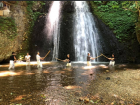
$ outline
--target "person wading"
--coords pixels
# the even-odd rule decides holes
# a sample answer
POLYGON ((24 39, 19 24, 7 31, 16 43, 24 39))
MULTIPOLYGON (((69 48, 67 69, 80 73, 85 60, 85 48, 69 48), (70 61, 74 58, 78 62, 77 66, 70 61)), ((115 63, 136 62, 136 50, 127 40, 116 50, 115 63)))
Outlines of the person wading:
POLYGON ((67 54, 67 56, 65 60, 65 61, 69 61, 68 62, 66 66, 71 66, 70 54, 67 54))
POLYGON ((15 68, 14 61, 16 61, 16 59, 15 54, 16 56, 15 52, 12 52, 12 55, 10 57, 10 62, 8 70, 9 69, 14 69, 15 68))
POLYGON ((96 58, 91 57, 90 54, 91 53, 88 53, 87 60, 87 66, 91 66, 91 62, 90 59, 94 60, 96 58))
POLYGON ((112 54, 112 58, 108 58, 110 61, 109 66, 114 66, 115 63, 114 58, 115 60, 114 55, 115 54, 112 54))
POLYGON ((25 55, 26 65, 30 65, 30 57, 31 57, 28 52, 26 56, 25 55))
POLYGON ((44 57, 40 57, 39 53, 40 54, 38 51, 36 56, 37 62, 37 68, 41 67, 42 69, 42 62, 41 64, 40 59, 43 60, 44 60, 44 57))

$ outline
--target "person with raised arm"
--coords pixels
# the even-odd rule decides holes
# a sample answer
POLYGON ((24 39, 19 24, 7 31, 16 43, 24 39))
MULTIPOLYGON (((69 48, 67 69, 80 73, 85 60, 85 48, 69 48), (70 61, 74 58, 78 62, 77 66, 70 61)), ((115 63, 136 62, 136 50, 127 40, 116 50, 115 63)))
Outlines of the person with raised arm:
POLYGON ((87 60, 87 66, 91 66, 91 62, 90 59, 94 60, 96 58, 91 57, 90 54, 91 53, 88 53, 87 60))
POLYGON ((40 59, 43 60, 44 60, 44 57, 40 57, 39 53, 40 54, 38 51, 36 56, 37 62, 37 68, 41 67, 42 69, 42 62, 41 64, 40 59))

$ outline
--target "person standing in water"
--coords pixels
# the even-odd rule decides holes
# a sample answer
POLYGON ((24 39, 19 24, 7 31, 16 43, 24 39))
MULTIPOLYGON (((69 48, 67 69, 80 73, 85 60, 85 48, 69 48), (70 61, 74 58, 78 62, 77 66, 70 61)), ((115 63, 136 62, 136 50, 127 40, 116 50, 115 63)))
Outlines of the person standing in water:
POLYGON ((28 52, 26 56, 25 55, 26 65, 30 65, 30 57, 31 57, 28 52))
POLYGON ((112 58, 108 58, 110 61, 109 66, 114 66, 115 63, 114 58, 115 60, 114 55, 115 54, 112 54, 112 58))
POLYGON ((14 69, 15 65, 14 64, 15 59, 16 61, 15 52, 12 52, 12 55, 10 57, 10 62, 8 70, 9 69, 14 69))
POLYGON ((67 56, 65 60, 65 61, 69 61, 68 62, 66 66, 71 66, 70 54, 67 54, 67 56))
POLYGON ((37 68, 41 67, 42 69, 42 62, 41 64, 40 59, 43 60, 44 60, 44 57, 40 57, 39 53, 40 54, 38 51, 36 56, 37 62, 37 68))
POLYGON ((96 58, 91 57, 90 54, 91 53, 88 53, 87 60, 87 66, 91 66, 91 62, 90 59, 94 60, 96 58))

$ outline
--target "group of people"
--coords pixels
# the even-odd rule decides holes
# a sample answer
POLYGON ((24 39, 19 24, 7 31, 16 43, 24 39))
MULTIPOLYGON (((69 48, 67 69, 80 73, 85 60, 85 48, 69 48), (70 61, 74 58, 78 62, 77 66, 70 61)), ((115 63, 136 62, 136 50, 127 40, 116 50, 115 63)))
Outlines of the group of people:
MULTIPOLYGON (((10 57, 10 62, 8 70, 9 69, 14 69, 15 65, 14 64, 15 61, 17 60, 15 54, 16 56, 15 52, 12 52, 12 55, 10 57)), ((41 64, 40 59, 43 60, 44 60, 45 57, 40 57, 39 53, 40 54, 38 51, 36 57, 37 62, 37 66, 38 68, 41 67, 42 69, 42 62, 41 64)), ((28 52, 26 56, 25 55, 26 65, 30 65, 30 61, 31 55, 30 56, 28 52)))
MULTIPOLYGON (((93 59, 97 59, 92 57, 91 58, 90 53, 88 53, 87 58, 87 66, 91 66, 91 64, 90 59, 95 60, 93 59)), ((114 55, 115 54, 112 54, 112 58, 106 58, 110 60, 110 61, 109 65, 112 66, 114 66, 115 62, 114 58, 115 60, 114 55)))
MULTIPOLYGON (((14 63, 16 60, 15 54, 16 56, 15 52, 12 52, 12 55, 10 57, 10 62, 8 70, 9 69, 14 69, 15 66, 14 63)), ((41 62, 40 61, 40 60, 44 60, 45 57, 40 57, 40 53, 38 51, 36 56, 37 64, 37 68, 40 68, 38 67, 42 68, 43 67, 41 62)), ((66 66, 71 66, 70 54, 67 54, 67 56, 65 60, 61 60, 61 61, 66 62, 68 62, 66 66)), ((92 57, 91 58, 90 53, 88 53, 87 58, 87 66, 91 66, 91 64, 90 60, 93 59, 91 60, 97 59, 92 57)), ((30 65, 30 59, 31 57, 28 52, 26 56, 25 55, 26 65, 30 65)), ((114 55, 115 54, 112 54, 112 58, 108 58, 110 61, 109 65, 115 66, 114 65, 115 63, 114 58, 115 60, 114 55)))

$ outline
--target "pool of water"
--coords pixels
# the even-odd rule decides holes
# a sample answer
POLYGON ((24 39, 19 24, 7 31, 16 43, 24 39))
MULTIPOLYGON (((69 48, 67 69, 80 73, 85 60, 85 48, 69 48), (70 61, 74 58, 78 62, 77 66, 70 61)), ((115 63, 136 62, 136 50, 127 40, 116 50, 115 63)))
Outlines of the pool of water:
POLYGON ((117 70, 119 72, 123 71, 127 69, 132 69, 136 70, 139 69, 140 65, 130 64, 119 64, 114 66, 116 67, 109 67, 107 62, 92 63, 92 66, 86 66, 86 62, 72 62, 72 66, 70 67, 66 67, 66 63, 62 62, 50 62, 49 64, 45 64, 44 63, 43 68, 37 68, 36 65, 27 66, 23 65, 21 66, 16 66, 14 70, 8 70, 8 67, 0 67, 0 105, 30 105, 67 105, 81 105, 81 103, 76 103, 77 101, 77 97, 83 96, 87 94, 89 92, 84 90, 88 89, 87 88, 87 85, 91 83, 91 81, 98 81, 98 75, 102 73, 113 73, 117 70))

